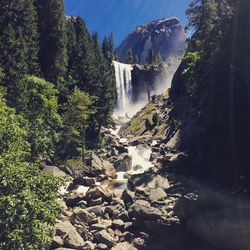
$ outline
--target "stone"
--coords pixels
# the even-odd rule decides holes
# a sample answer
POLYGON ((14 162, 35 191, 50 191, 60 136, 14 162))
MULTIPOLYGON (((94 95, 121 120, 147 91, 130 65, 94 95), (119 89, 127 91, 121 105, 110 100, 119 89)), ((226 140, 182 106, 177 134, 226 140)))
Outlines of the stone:
POLYGON ((131 170, 132 168, 132 157, 128 155, 125 155, 120 161, 119 159, 117 163, 116 161, 116 170, 119 172, 126 172, 131 170))
POLYGON ((110 249, 113 250, 136 250, 136 248, 132 245, 126 242, 122 242, 122 243, 115 244, 117 245, 110 249))
POLYGON ((117 174, 115 169, 113 165, 108 161, 105 161, 104 159, 103 164, 104 174, 109 177, 113 179, 117 178, 117 174))
POLYGON ((75 178, 73 182, 74 185, 81 185, 89 187, 91 187, 95 185, 95 180, 94 178, 79 176, 75 178))
POLYGON ((149 194, 149 200, 152 202, 161 200, 166 199, 167 195, 165 191, 161 188, 159 186, 158 188, 151 190, 149 194))
POLYGON ((94 224, 93 223, 90 227, 91 230, 95 230, 99 231, 105 229, 107 229, 111 227, 112 223, 110 220, 102 220, 98 223, 94 224))
POLYGON ((90 213, 84 209, 78 208, 77 208, 73 210, 75 217, 75 221, 76 223, 80 223, 83 222, 88 224, 89 223, 95 219, 96 217, 96 216, 90 213))
POLYGON ((78 234, 76 230, 75 232, 71 232, 64 238, 64 242, 65 246, 75 248, 79 248, 84 246, 84 242, 83 238, 79 235, 79 232, 78 234))
POLYGON ((123 233, 123 236, 124 240, 130 243, 133 241, 134 237, 135 237, 133 233, 127 231, 123 233))
POLYGON ((93 188, 90 188, 86 194, 86 198, 89 202, 94 199, 102 198, 103 201, 109 201, 111 200, 113 195, 112 191, 111 191, 100 186, 97 186, 93 188))
POLYGON ((102 198, 101 197, 94 200, 90 200, 89 205, 90 206, 95 206, 103 204, 102 203, 102 198))
POLYGON ((91 169, 90 173, 94 175, 92 176, 97 176, 103 173, 103 161, 94 153, 92 153, 91 169))
POLYGON ((102 243, 106 245, 110 248, 112 248, 115 244, 115 239, 105 230, 104 230, 97 232, 95 235, 95 239, 100 243, 102 243))
POLYGON ((124 202, 126 204, 131 204, 133 203, 135 198, 135 194, 127 189, 125 189, 122 194, 121 198, 124 202))
POLYGON ((84 245, 84 241, 78 232, 77 232, 75 227, 68 221, 64 221, 57 223, 55 226, 55 231, 57 236, 60 236, 64 238, 64 240, 65 246, 73 248, 78 248, 83 246, 84 245))
POLYGON ((83 200, 84 196, 84 195, 79 193, 79 194, 75 192, 74 192, 72 193, 71 193, 69 198, 67 198, 66 203, 67 207, 71 207, 72 208, 76 206, 77 206, 78 203, 83 200))
POLYGON ((137 166, 134 166, 133 170, 136 171, 142 170, 144 168, 140 165, 135 165, 137 166))
POLYGON ((135 218, 142 221, 147 220, 154 221, 161 220, 162 218, 162 214, 160 210, 156 208, 152 207, 151 207, 150 203, 144 200, 137 200, 129 209, 128 211, 131 218, 135 218))
POLYGON ((97 249, 100 250, 108 250, 108 246, 104 244, 100 243, 102 244, 98 244, 97 249))
POLYGON ((87 241, 86 241, 82 249, 83 250, 95 250, 96 248, 95 244, 91 243, 93 242, 87 241))
POLYGON ((170 186, 169 182, 167 178, 158 174, 153 171, 151 172, 146 172, 141 174, 133 175, 129 180, 129 184, 133 186, 131 187, 136 187, 141 186, 145 188, 155 189, 159 187, 163 189, 168 189, 170 186))
POLYGON ((42 172, 46 173, 51 174, 56 177, 65 177, 68 175, 57 167, 55 166, 45 166, 42 171, 42 172))
POLYGON ((121 219, 117 219, 113 221, 112 224, 112 228, 122 230, 124 229, 125 224, 121 219))
POLYGON ((62 247, 64 243, 62 239, 58 236, 54 236, 53 238, 52 245, 53 248, 57 248, 62 247))
POLYGON ((100 206, 96 206, 94 207, 90 207, 86 209, 89 213, 92 213, 99 217, 102 217, 103 215, 103 210, 100 206))
POLYGON ((216 247, 226 249, 233 249, 248 250, 250 245, 250 237, 249 239, 250 231, 250 208, 243 209, 245 208, 230 207, 232 208, 228 208, 210 212, 204 213, 189 219, 186 224, 188 229, 194 234, 199 237, 203 240, 207 242, 216 247))

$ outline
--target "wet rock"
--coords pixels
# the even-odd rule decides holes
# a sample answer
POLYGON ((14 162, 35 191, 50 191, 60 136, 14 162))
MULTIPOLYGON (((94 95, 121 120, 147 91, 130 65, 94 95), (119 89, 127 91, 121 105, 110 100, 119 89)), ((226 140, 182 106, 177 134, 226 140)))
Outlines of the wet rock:
POLYGON ((153 202, 165 199, 167 196, 166 192, 161 188, 159 186, 158 188, 151 190, 149 195, 149 199, 152 203, 153 202))
POLYGON ((134 171, 138 171, 143 169, 144 168, 140 165, 136 165, 133 169, 134 171))
POLYGON ((126 172, 131 170, 132 168, 132 157, 128 155, 125 155, 121 161, 120 159, 117 163, 116 161, 116 165, 117 167, 116 166, 117 171, 126 172))
POLYGON ((145 246, 145 240, 141 238, 136 238, 133 240, 133 244, 136 246, 134 247, 141 248, 145 246))
POLYGON ((115 244, 115 239, 105 230, 103 230, 95 234, 95 240, 96 238, 97 242, 102 243, 106 245, 110 248, 112 248, 115 244))
POLYGON ((113 165, 108 161, 103 161, 103 167, 105 175, 113 179, 114 179, 118 176, 117 175, 116 171, 113 165))

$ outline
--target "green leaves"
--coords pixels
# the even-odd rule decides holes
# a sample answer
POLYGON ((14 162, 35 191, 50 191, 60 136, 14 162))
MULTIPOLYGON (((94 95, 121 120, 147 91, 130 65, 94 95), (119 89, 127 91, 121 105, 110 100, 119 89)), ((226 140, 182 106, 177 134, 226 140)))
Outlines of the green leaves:
POLYGON ((59 129, 61 128, 62 124, 60 115, 57 113, 58 107, 56 94, 58 93, 53 84, 46 81, 37 77, 29 76, 24 78, 19 82, 17 100, 16 99, 18 113, 20 114, 29 121, 29 128, 28 139, 31 145, 32 152, 32 156, 35 157, 41 156, 45 157, 49 157, 53 156, 55 143, 58 142, 60 135, 59 129))

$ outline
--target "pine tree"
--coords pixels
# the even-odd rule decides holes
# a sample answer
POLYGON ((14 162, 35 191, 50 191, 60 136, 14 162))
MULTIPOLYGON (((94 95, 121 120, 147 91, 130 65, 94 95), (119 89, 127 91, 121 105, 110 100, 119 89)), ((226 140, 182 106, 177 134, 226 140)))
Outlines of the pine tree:
POLYGON ((0 6, 0 65, 2 65, 5 75, 3 82, 4 85, 8 87, 9 98, 12 100, 16 96, 15 90, 19 80, 26 74, 38 74, 40 70, 37 59, 38 51, 37 15, 33 0, 23 0, 15 1, 0 1, 0 6))
POLYGON ((55 84, 59 90, 64 89, 64 79, 66 71, 67 59, 67 53, 66 48, 67 44, 66 27, 66 21, 64 11, 64 0, 36 0, 36 7, 38 15, 39 42, 40 47, 39 60, 41 67, 42 73, 46 80, 55 84))
POLYGON ((127 64, 133 64, 134 62, 134 58, 132 49, 131 48, 127 50, 126 61, 127 64))

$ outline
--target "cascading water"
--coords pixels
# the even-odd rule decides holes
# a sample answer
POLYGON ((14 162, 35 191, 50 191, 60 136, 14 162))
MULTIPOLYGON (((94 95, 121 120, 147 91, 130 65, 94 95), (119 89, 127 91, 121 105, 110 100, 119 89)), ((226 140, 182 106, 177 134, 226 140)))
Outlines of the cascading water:
POLYGON ((115 113, 118 113, 120 117, 121 116, 126 116, 127 111, 129 106, 131 102, 132 89, 132 85, 131 72, 133 67, 129 64, 125 64, 114 61, 113 62, 115 70, 116 81, 117 101, 117 105, 115 113))

